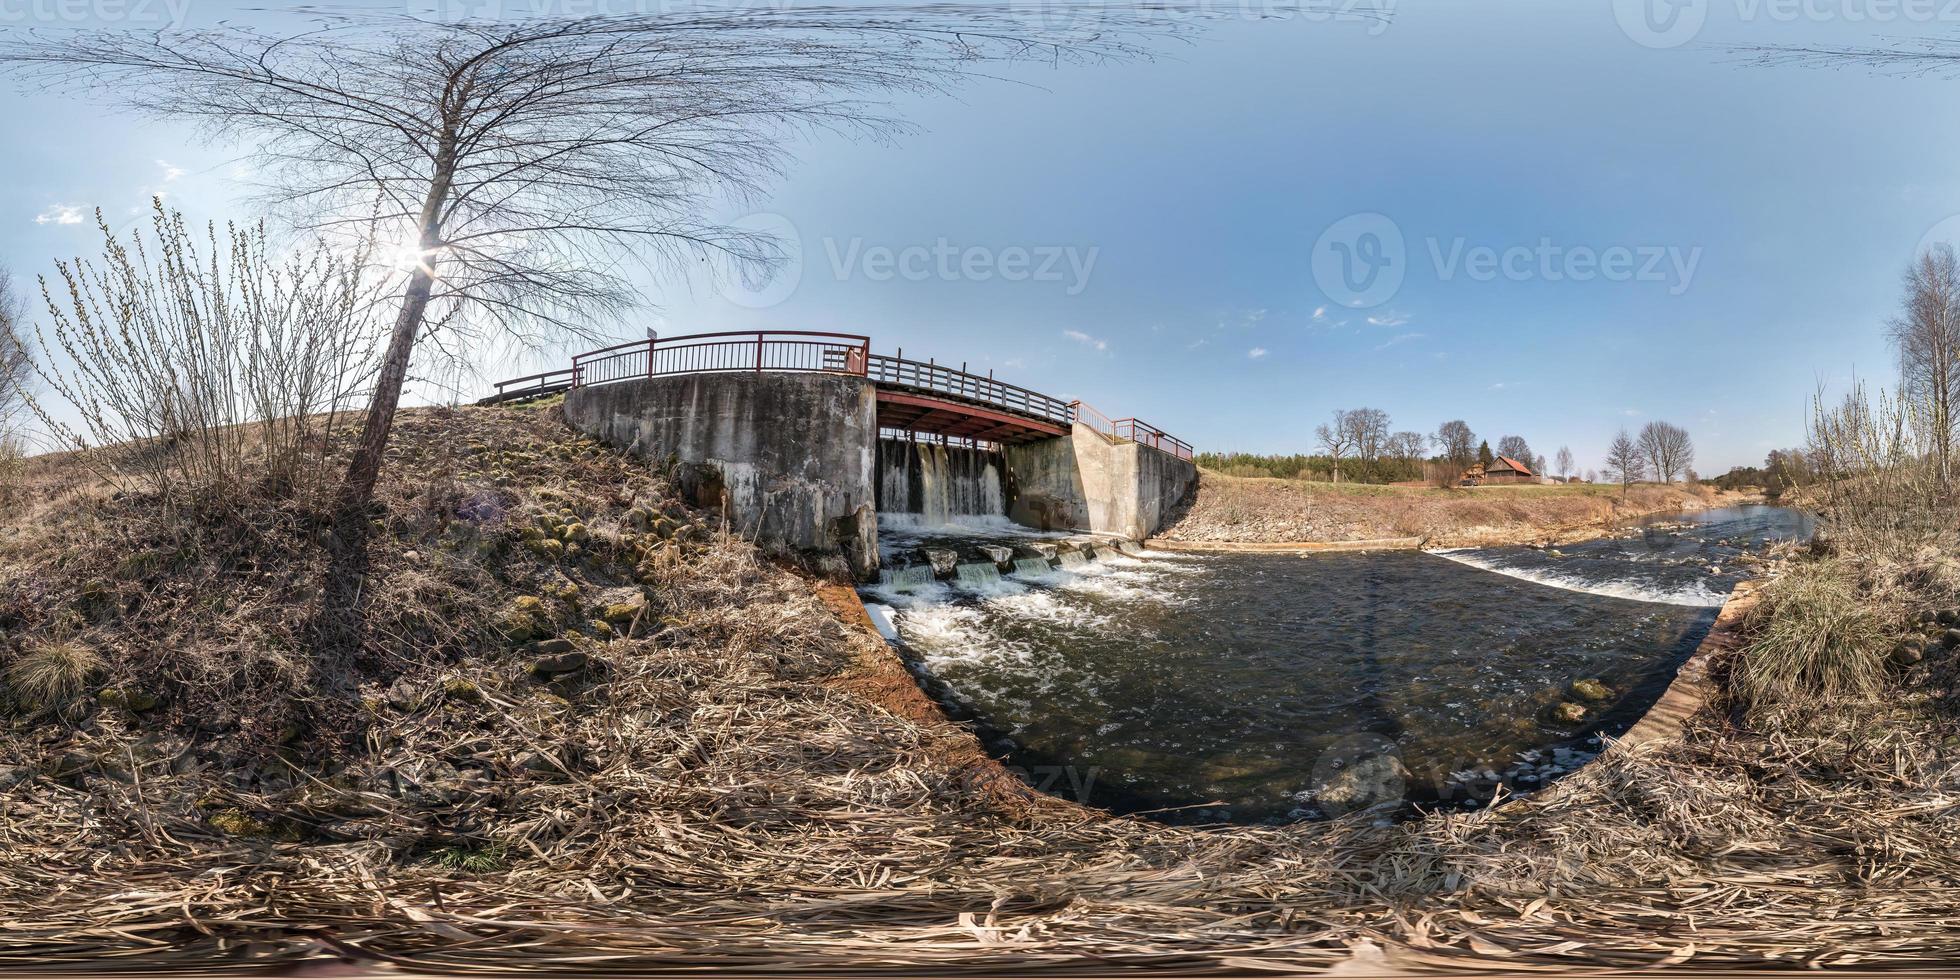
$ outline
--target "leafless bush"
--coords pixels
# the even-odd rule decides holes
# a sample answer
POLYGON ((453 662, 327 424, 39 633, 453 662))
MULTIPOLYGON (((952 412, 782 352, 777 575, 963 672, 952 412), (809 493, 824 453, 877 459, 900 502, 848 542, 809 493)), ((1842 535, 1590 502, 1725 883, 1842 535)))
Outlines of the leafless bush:
POLYGON ((26 318, 26 304, 7 269, 0 267, 0 505, 10 504, 19 487, 27 448, 19 424, 25 412, 25 398, 31 367, 28 351, 21 334, 26 318))
POLYGON ((1821 390, 1814 401, 1809 456, 1831 526, 1877 556, 1912 555, 1947 536, 1953 528, 1936 457, 1926 447, 1917 400, 1880 391, 1875 401, 1858 382, 1835 408, 1827 407, 1821 390))
POLYGON ((64 296, 41 281, 52 329, 36 333, 48 355, 35 368, 49 390, 74 406, 80 422, 72 427, 31 396, 26 401, 57 440, 87 451, 112 480, 132 478, 173 505, 223 506, 248 487, 264 484, 281 493, 306 493, 323 483, 326 448, 336 416, 356 393, 358 367, 371 362, 376 342, 364 276, 366 253, 336 253, 320 245, 289 255, 276 255, 263 227, 206 226, 203 246, 178 212, 166 212, 158 201, 152 217, 152 236, 123 243, 100 219, 105 249, 99 258, 56 263, 64 296))

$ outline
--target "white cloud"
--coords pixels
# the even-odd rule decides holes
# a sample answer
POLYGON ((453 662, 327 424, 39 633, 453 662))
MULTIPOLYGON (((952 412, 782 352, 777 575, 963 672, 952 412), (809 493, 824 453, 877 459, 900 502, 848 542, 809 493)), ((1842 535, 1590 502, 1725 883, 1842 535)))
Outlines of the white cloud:
POLYGON ((1410 322, 1411 317, 1398 311, 1384 311, 1384 312, 1368 316, 1367 321, 1371 326, 1390 327, 1400 326, 1410 322))
POLYGON ((1642 414, 1639 410, 1631 408, 1626 408, 1621 411, 1621 415, 1629 417, 1635 417, 1642 414))
POLYGON ((33 219, 36 224, 45 225, 49 224, 66 225, 73 225, 82 223, 85 217, 81 206, 54 204, 33 219))
POLYGON ((1406 333, 1397 335, 1377 346, 1375 350, 1380 351, 1396 345, 1424 338, 1427 334, 1416 332, 1414 333, 1406 333))
POLYGON ((1108 342, 1104 339, 1093 337, 1083 332, 1071 329, 1061 332, 1064 337, 1100 352, 1108 351, 1108 342))
POLYGON ((1249 350, 1247 354, 1249 359, 1258 359, 1264 357, 1268 352, 1265 348, 1255 347, 1249 350))
POLYGON ((163 179, 166 183, 174 181, 184 176, 186 171, 169 163, 165 160, 157 159, 155 164, 163 170, 163 179))
POLYGON ((1262 321, 1266 316, 1268 311, 1261 307, 1260 309, 1247 311, 1245 318, 1248 323, 1256 323, 1262 321))
POLYGON ((1508 383, 1504 382, 1497 382, 1490 385, 1488 389, 1494 391, 1503 390, 1508 387, 1508 383))

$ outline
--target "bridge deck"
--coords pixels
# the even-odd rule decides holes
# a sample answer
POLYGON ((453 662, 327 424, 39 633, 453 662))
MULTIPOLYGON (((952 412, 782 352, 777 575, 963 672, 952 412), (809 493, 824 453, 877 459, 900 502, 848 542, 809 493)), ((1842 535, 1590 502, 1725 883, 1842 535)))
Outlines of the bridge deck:
POLYGON ((868 337, 805 331, 711 333, 631 342, 575 356, 571 367, 496 383, 497 392, 482 402, 491 403, 628 380, 693 373, 782 371, 850 374, 871 380, 876 391, 879 428, 1012 445, 1066 434, 1080 421, 1113 440, 1137 442, 1190 460, 1191 446, 1135 419, 1111 420, 1078 401, 1065 401, 991 378, 936 364, 870 353, 868 337))

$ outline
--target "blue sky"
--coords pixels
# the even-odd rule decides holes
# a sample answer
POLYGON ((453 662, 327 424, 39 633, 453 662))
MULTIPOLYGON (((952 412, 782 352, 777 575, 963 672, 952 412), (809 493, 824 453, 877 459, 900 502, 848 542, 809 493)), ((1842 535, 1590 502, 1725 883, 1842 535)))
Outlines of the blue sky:
MULTIPOLYGON (((1897 305, 1899 271, 1930 230, 1960 212, 1959 80, 1751 66, 1726 45, 1747 42, 1859 43, 1960 33, 1960 25, 1861 0, 1688 2, 1701 26, 1687 44, 1653 48, 1620 23, 1629 2, 1400 2, 1388 24, 1224 20, 1154 62, 1087 69, 1019 68, 1013 78, 898 107, 922 129, 892 144, 815 140, 763 202, 725 215, 786 230, 803 255, 795 278, 759 295, 708 279, 650 283, 646 323, 668 334, 763 327, 869 333, 878 348, 995 370, 1004 379, 1152 422, 1208 450, 1311 451, 1311 429, 1337 407, 1375 406, 1419 432, 1460 417, 1488 440, 1519 433, 1547 457, 1562 443, 1594 468, 1614 430, 1662 417, 1690 429, 1706 474, 1800 441, 1807 400, 1817 385, 1893 375, 1882 327, 1897 305), (1404 246, 1364 295, 1338 265, 1369 236, 1404 246)), ((158 191, 195 219, 245 217, 232 175, 250 163, 249 149, 207 146, 195 133, 51 96, 30 95, 0 113, 1 263, 28 277, 93 244, 92 226, 68 220, 98 205, 126 225, 158 191)), ((209 0, 189 0, 190 23, 261 16, 209 0)), ((554 354, 486 368, 493 374, 559 359, 554 354)))

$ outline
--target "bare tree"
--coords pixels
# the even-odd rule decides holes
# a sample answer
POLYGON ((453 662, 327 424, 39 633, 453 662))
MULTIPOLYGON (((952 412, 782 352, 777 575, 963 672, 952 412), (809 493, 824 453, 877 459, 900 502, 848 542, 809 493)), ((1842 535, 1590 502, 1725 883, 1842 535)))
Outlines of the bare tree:
POLYGON ((1646 465, 1646 457, 1641 448, 1625 429, 1621 429, 1610 445, 1605 462, 1606 474, 1620 484, 1624 497, 1631 484, 1642 478, 1646 465))
POLYGON ((1413 474, 1413 478, 1421 478, 1421 463, 1425 456, 1428 441, 1421 433, 1412 431, 1401 431, 1392 434, 1388 440, 1388 452, 1397 462, 1401 472, 1406 475, 1413 474))
POLYGON ((1341 465, 1343 458, 1356 447, 1355 427, 1349 422, 1350 412, 1338 409, 1333 412, 1331 423, 1324 423, 1316 427, 1316 436, 1318 447, 1331 458, 1333 465, 1333 481, 1339 484, 1342 473, 1341 465))
POLYGON ((903 126, 868 98, 941 91, 1001 61, 1091 63, 1147 57, 1149 38, 1176 33, 1195 19, 1165 6, 1073 9, 1062 19, 1041 6, 917 5, 685 11, 578 18, 443 22, 402 15, 315 16, 319 26, 295 35, 269 35, 239 26, 161 32, 97 31, 14 35, 0 42, 0 66, 48 89, 89 93, 157 116, 201 122, 216 138, 254 143, 268 201, 314 232, 348 230, 402 243, 400 303, 340 496, 344 512, 369 502, 417 344, 438 329, 531 342, 553 333, 583 334, 619 317, 637 298, 626 273, 714 258, 749 276, 765 272, 778 253, 774 240, 705 218, 724 202, 752 196, 786 167, 791 140, 813 129, 885 137, 903 126))
POLYGON ((1527 442, 1523 437, 1512 435, 1506 435, 1500 439, 1496 452, 1499 455, 1511 457, 1527 466, 1532 466, 1534 462, 1534 456, 1527 442))
POLYGON ((1960 408, 1960 264, 1951 245, 1939 242, 1915 259, 1903 275, 1905 290, 1901 314, 1890 322, 1889 334, 1897 348, 1902 389, 1914 422, 1943 486, 1951 483, 1953 450, 1960 419, 1956 419, 1956 408, 1960 408))
POLYGON ((27 385, 32 375, 29 350, 26 343, 27 301, 8 269, 0 266, 0 440, 13 438, 16 434, 14 428, 26 408, 27 385))
POLYGON ((20 426, 28 404, 27 386, 32 374, 32 364, 26 342, 27 303, 8 269, 0 266, 0 504, 10 504, 19 484, 27 448, 20 426))
POLYGON ((1431 438, 1445 464, 1444 485, 1454 485, 1478 458, 1476 437, 1468 425, 1462 420, 1451 420, 1442 424, 1431 438))
POLYGON ((1343 423, 1349 434, 1349 439, 1356 457, 1369 472, 1362 479, 1378 479, 1372 472, 1378 467, 1386 448, 1389 436, 1390 418, 1386 411, 1363 407, 1346 412, 1343 423))
POLYGON ((1654 477, 1667 485, 1692 464, 1694 456, 1692 440, 1686 430, 1663 421, 1654 421, 1643 426, 1638 441, 1638 447, 1654 477))
POLYGON ((1557 450, 1554 461, 1557 473, 1562 480, 1568 479, 1573 472, 1574 460, 1569 447, 1562 446, 1557 450))

